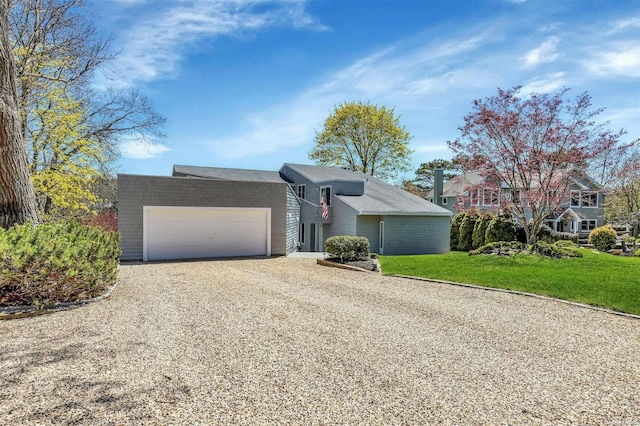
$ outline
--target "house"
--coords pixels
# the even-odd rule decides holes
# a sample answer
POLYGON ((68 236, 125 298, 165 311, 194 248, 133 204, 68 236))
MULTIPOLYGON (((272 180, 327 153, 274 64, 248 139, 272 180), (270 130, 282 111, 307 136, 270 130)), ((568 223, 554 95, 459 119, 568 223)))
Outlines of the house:
POLYGON ((118 174, 119 227, 123 260, 151 260, 213 257, 286 255, 296 251, 323 251, 326 238, 338 235, 359 235, 369 238, 372 252, 383 254, 410 254, 443 253, 449 251, 449 228, 451 212, 392 185, 358 171, 340 168, 285 163, 278 171, 268 171, 175 165, 172 176, 148 176, 118 174))
MULTIPOLYGON (((455 178, 444 182, 442 170, 436 170, 434 176, 436 182, 432 191, 427 195, 427 199, 454 212, 471 208, 496 213, 501 210, 501 200, 506 197, 518 196, 518 190, 514 191, 504 182, 486 182, 488 178, 478 171, 466 172, 455 178), (439 193, 440 197, 434 197, 434 193, 439 193)), ((567 191, 559 209, 547 218, 547 223, 554 231, 572 233, 585 235, 595 228, 605 224, 604 214, 605 200, 605 189, 584 173, 574 172, 566 176, 569 181, 567 191)))

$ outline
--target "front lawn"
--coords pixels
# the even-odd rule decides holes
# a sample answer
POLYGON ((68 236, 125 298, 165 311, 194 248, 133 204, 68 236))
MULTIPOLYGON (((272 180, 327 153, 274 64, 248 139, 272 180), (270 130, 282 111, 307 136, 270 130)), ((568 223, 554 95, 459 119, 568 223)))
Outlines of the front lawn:
POLYGON ((383 273, 405 275, 480 285, 490 287, 528 292, 602 307, 627 313, 640 314, 640 258, 623 257, 582 249, 583 258, 553 259, 528 255, 508 257, 486 255, 470 256, 466 253, 454 252, 442 255, 392 256, 380 256, 380 262, 383 273))

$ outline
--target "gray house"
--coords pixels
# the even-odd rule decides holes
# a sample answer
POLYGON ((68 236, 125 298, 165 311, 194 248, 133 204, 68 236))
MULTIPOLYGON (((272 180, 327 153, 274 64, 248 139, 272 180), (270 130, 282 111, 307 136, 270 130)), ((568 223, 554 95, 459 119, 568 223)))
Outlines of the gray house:
POLYGON ((449 251, 449 235, 450 211, 363 173, 341 168, 291 164, 284 164, 279 172, 175 165, 171 177, 119 174, 118 180, 119 225, 123 260, 148 260, 289 254, 295 251, 323 251, 325 239, 337 235, 358 235, 367 237, 371 244, 371 251, 383 254, 409 254, 442 253, 449 251))
MULTIPOLYGON (((560 232, 567 232, 585 235, 597 227, 604 225, 605 192, 603 188, 592 179, 582 173, 574 172, 567 176, 569 180, 568 190, 560 207, 554 214, 547 218, 547 224, 554 230, 560 232)), ((427 195, 427 199, 454 212, 473 208, 482 211, 497 213, 501 207, 501 198, 506 197, 512 198, 514 192, 504 182, 487 185, 485 181, 486 177, 477 171, 467 172, 453 179, 442 181, 442 170, 436 170, 434 175, 436 182, 432 191, 427 195), (433 193, 439 193, 440 197, 435 197, 433 193)))

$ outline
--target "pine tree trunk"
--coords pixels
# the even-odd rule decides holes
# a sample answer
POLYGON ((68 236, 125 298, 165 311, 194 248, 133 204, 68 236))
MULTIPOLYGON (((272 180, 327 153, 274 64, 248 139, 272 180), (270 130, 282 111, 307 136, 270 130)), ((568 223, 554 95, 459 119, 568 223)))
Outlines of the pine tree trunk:
POLYGON ((9 39, 8 10, 8 0, 0 0, 0 227, 7 228, 16 223, 23 223, 29 221, 38 222, 38 212, 36 206, 34 189, 30 180, 24 141, 21 130, 21 123, 18 105, 15 64, 9 39))

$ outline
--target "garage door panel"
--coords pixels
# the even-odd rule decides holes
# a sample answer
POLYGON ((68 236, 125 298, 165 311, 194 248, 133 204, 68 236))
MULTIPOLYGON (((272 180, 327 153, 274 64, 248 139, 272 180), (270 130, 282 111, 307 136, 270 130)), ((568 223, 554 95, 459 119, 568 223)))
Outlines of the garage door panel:
POLYGON ((162 207, 146 207, 145 234, 146 260, 241 256, 270 255, 270 209, 162 207))

